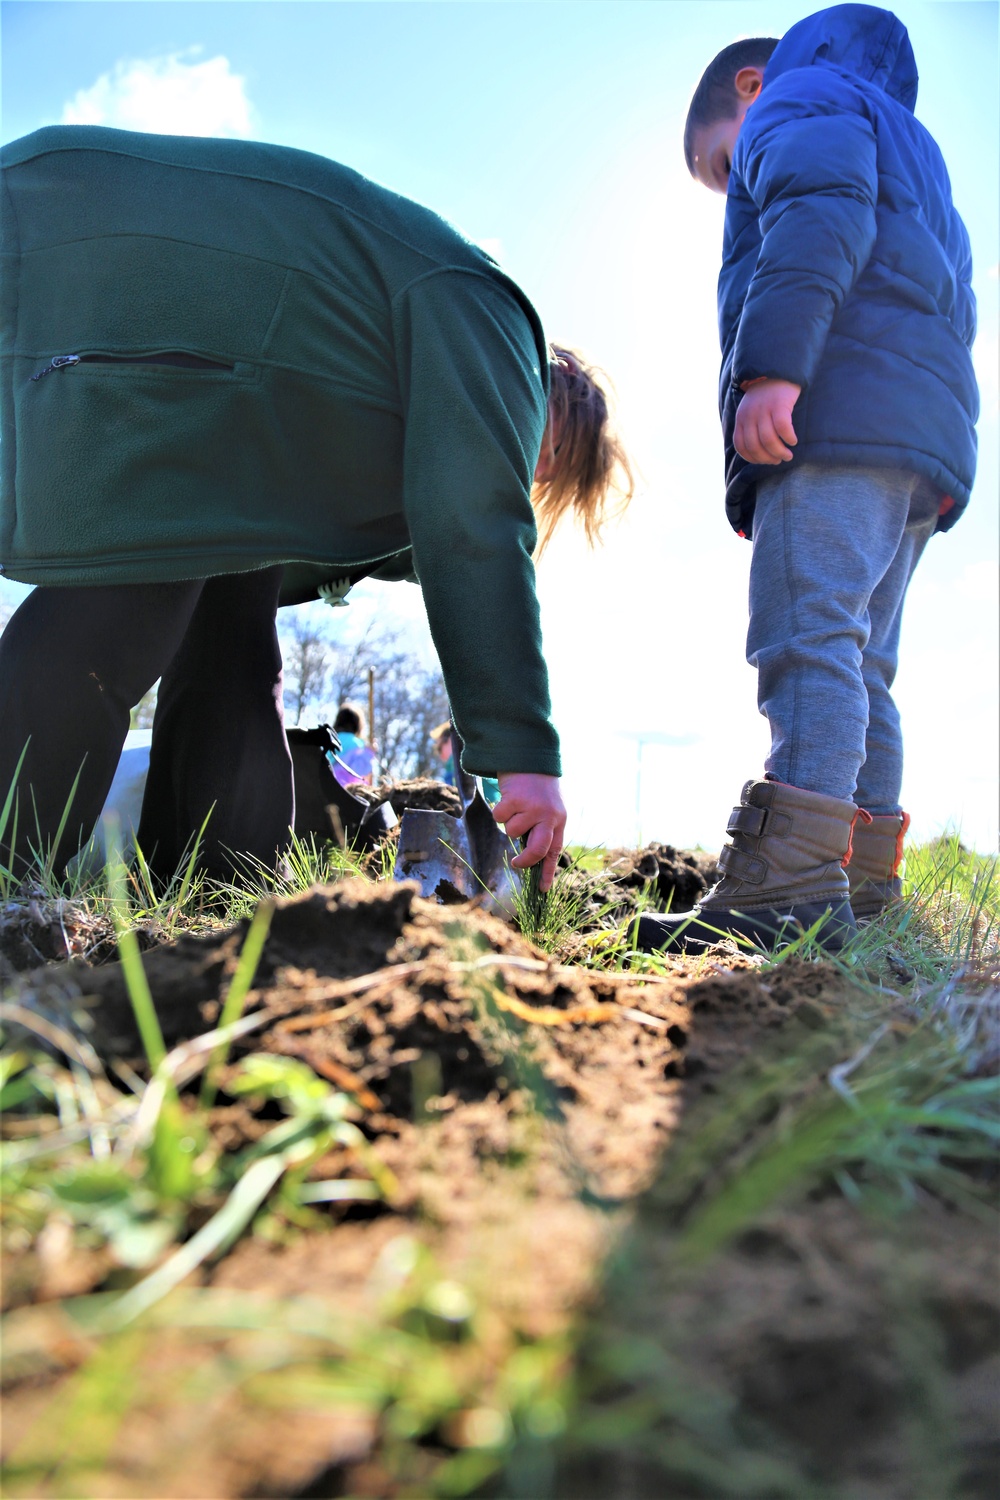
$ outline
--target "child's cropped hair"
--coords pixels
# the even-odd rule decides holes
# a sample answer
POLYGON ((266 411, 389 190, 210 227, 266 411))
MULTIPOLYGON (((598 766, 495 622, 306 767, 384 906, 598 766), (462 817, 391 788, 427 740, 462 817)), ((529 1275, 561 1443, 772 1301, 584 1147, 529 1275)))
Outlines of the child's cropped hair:
POLYGON ((736 115, 738 102, 734 82, 737 73, 746 66, 764 69, 778 43, 777 38, 757 37, 736 41, 720 51, 705 70, 696 88, 689 109, 684 130, 684 152, 688 170, 693 174, 693 138, 695 131, 719 120, 730 119, 736 115))
POLYGON ((544 442, 552 445, 554 462, 551 477, 535 482, 531 496, 538 530, 537 557, 544 551, 563 515, 569 512, 581 523, 590 546, 598 542, 613 496, 618 497, 617 515, 633 497, 634 481, 628 457, 612 422, 607 397, 598 377, 607 378, 595 367, 588 365, 578 353, 550 343, 549 373, 550 377, 549 419, 544 442))
POLYGON ((363 737, 364 729, 364 716, 360 707, 350 703, 345 703, 340 706, 333 726, 336 733, 343 732, 363 737))

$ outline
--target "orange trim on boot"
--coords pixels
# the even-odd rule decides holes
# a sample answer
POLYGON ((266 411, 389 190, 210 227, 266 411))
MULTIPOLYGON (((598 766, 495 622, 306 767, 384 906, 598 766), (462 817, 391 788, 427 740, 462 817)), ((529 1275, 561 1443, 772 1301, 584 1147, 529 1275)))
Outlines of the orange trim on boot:
POLYGON ((841 866, 846 869, 850 863, 853 852, 853 841, 854 829, 859 818, 867 825, 873 823, 873 817, 867 810, 858 807, 852 819, 846 853, 841 862, 841 866))
POLYGON ((903 841, 911 822, 911 818, 909 814, 901 810, 900 814, 902 822, 896 841, 895 857, 892 872, 893 878, 897 877, 900 865, 903 859, 903 841))

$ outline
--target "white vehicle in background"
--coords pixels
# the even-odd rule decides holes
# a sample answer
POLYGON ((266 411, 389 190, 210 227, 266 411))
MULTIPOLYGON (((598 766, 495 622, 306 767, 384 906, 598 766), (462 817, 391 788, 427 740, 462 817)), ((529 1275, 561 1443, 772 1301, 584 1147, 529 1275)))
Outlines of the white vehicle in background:
POLYGON ((150 754, 151 728, 128 731, 119 762, 105 804, 89 842, 68 865, 69 875, 96 874, 106 862, 109 827, 117 827, 123 855, 127 859, 134 849, 136 832, 139 822, 150 754))

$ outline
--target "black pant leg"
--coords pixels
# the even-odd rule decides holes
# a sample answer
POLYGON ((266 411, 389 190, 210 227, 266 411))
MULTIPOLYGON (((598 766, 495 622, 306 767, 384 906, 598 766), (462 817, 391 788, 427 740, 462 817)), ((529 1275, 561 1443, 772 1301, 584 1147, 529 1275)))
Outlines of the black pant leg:
POLYGON ((57 875, 91 833, 107 796, 128 728, 130 710, 158 678, 178 648, 201 592, 202 580, 177 583, 36 589, 23 601, 0 637, 0 809, 13 781, 21 752, 27 747, 15 791, 16 840, 12 815, 0 840, 0 862, 19 877, 29 872, 36 854, 49 855, 79 772, 79 779, 53 863, 57 875))
POLYGON ((282 567, 207 580, 180 648, 162 677, 153 729, 149 772, 137 839, 151 867, 161 879, 170 880, 187 855, 207 816, 208 821, 199 851, 198 867, 213 878, 229 880, 240 867, 252 869, 254 860, 271 869, 287 846, 294 813, 291 759, 283 728, 282 665, 275 622, 282 567))

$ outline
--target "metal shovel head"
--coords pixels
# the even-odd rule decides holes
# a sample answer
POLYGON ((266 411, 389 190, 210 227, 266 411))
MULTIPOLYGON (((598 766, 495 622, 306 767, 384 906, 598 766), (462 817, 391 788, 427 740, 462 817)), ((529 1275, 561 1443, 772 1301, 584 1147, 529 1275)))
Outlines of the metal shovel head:
POLYGON ((483 906, 489 911, 510 919, 515 913, 517 894, 520 888, 520 877, 510 866, 511 859, 519 852, 518 845, 503 832, 495 819, 477 778, 465 771, 461 764, 461 742, 453 723, 452 732, 452 750, 456 784, 463 808, 462 818, 472 854, 472 865, 480 890, 484 895, 483 906))
POLYGON ((521 879, 510 867, 511 858, 518 853, 518 846, 500 829, 476 779, 461 767, 462 744, 453 722, 451 740, 456 789, 463 809, 459 820, 449 814, 422 809, 405 809, 400 825, 398 852, 394 873, 396 879, 417 879, 425 896, 447 902, 481 897, 484 909, 507 918, 513 917, 521 879))
POLYGON ((463 822, 449 814, 431 809, 405 809, 399 825, 398 849, 394 872, 394 879, 419 881, 422 896, 446 902, 466 901, 481 892, 482 888, 474 873, 472 852, 463 822))
POLYGON ((478 790, 465 809, 464 820, 468 840, 472 849, 472 864, 480 891, 487 893, 483 904, 488 911, 509 918, 513 916, 516 908, 516 898, 520 888, 520 875, 511 868, 511 860, 519 851, 518 845, 502 831, 482 793, 478 790))
POLYGON ((468 806, 461 820, 447 813, 425 809, 406 809, 402 815, 394 874, 396 880, 417 879, 423 895, 446 903, 480 897, 485 910, 508 917, 513 914, 519 878, 509 867, 510 858, 517 853, 517 846, 499 829, 485 800, 479 795, 468 806))

